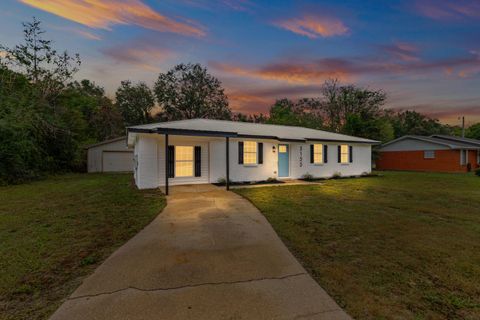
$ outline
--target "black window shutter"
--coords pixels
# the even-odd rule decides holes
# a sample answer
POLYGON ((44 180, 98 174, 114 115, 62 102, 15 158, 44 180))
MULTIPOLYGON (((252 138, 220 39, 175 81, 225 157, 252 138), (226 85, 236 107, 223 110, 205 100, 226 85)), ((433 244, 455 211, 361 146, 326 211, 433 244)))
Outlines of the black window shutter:
POLYGON ((342 162, 341 161, 341 147, 342 146, 338 145, 338 163, 342 162))
POLYGON ((310 163, 314 163, 314 146, 312 143, 310 146, 310 163))
POLYGON ((353 161, 353 147, 351 146, 349 146, 349 162, 352 163, 353 161))
POLYGON ((239 164, 243 164, 244 152, 244 143, 241 141, 239 141, 238 144, 238 162, 239 164))
POLYGON ((201 175, 201 146, 195 146, 194 158, 195 168, 195 177, 200 177, 201 175))
POLYGON ((261 143, 258 143, 258 149, 257 151, 258 155, 258 164, 263 164, 263 143, 259 142, 261 143))
POLYGON ((169 145, 168 148, 168 152, 167 159, 168 165, 167 170, 168 176, 169 178, 173 178, 175 175, 174 169, 175 155, 175 148, 173 145, 169 145))
POLYGON ((328 145, 323 145, 323 161, 324 163, 328 163, 328 145))

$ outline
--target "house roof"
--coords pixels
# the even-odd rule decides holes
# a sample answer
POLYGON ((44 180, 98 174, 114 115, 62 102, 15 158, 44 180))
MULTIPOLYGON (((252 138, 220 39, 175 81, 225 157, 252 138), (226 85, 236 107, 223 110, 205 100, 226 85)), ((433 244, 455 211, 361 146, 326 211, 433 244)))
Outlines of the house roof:
POLYGON ((303 127, 265 124, 219 120, 203 119, 191 119, 185 120, 157 123, 128 127, 127 130, 129 134, 129 144, 133 143, 130 133, 140 132, 151 133, 165 133, 189 135, 221 136, 261 138, 288 141, 305 141, 310 140, 348 142, 357 143, 378 144, 378 141, 313 129, 303 127))
POLYGON ((474 145, 475 146, 480 146, 480 140, 472 139, 461 137, 454 136, 442 135, 437 134, 435 135, 431 135, 430 137, 444 140, 457 142, 474 145))
POLYGON ((394 144, 401 141, 411 139, 427 142, 439 145, 446 147, 450 149, 480 149, 480 145, 474 145, 470 143, 461 142, 452 140, 443 139, 432 136, 422 136, 410 135, 406 135, 381 145, 382 148, 388 145, 394 144))
POLYGON ((122 140, 126 140, 127 137, 126 136, 122 136, 122 137, 115 138, 107 140, 105 140, 101 142, 89 145, 84 148, 86 149, 90 149, 90 148, 98 146, 115 142, 122 140))

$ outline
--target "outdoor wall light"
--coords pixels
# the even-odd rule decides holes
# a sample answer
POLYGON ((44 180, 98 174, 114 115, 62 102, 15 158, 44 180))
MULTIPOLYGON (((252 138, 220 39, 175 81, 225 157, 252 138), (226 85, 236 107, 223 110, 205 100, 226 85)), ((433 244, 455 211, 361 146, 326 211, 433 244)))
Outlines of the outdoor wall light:
POLYGON ((274 146, 272 146, 272 152, 275 153, 276 151, 276 147, 274 146))

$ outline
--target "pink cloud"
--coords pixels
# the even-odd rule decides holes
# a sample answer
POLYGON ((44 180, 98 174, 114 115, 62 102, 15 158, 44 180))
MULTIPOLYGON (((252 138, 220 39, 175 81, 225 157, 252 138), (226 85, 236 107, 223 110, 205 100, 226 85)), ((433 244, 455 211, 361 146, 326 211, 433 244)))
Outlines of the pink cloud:
POLYGON ((408 62, 415 62, 420 60, 419 56, 418 58, 419 49, 413 44, 405 42, 395 42, 394 44, 385 46, 382 47, 384 51, 391 55, 392 57, 401 61, 408 62))
POLYGON ((159 70, 159 65, 169 59, 175 56, 175 53, 169 49, 156 47, 149 44, 138 41, 134 43, 128 43, 118 46, 108 48, 103 50, 104 54, 115 62, 119 62, 123 64, 133 65, 141 68, 147 71, 158 72, 159 70))
POLYGON ((336 18, 311 15, 306 15, 302 17, 289 19, 282 21, 278 21, 273 24, 279 27, 285 29, 297 34, 305 36, 312 39, 320 37, 329 37, 343 35, 347 33, 348 29, 341 20, 336 18))
POLYGON ((127 25, 135 25, 162 32, 170 32, 190 36, 195 36, 200 37, 205 35, 204 28, 197 24, 189 22, 184 22, 171 19, 157 12, 139 0, 72 0, 68 1, 60 0, 18 0, 28 5, 93 28, 100 28, 109 30, 111 26, 120 24, 127 25))
POLYGON ((441 0, 443 1, 435 0, 417 0, 415 4, 416 10, 421 14, 427 17, 440 20, 445 19, 479 18, 480 16, 480 2, 477 0, 441 0))

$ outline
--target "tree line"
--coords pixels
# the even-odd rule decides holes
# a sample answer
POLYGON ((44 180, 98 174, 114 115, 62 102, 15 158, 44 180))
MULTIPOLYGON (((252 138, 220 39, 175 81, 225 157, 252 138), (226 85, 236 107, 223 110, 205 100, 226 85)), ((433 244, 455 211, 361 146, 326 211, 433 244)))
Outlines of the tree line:
MULTIPOLYGON (((395 112, 384 108, 387 97, 382 90, 371 90, 351 85, 343 85, 335 80, 327 81, 322 88, 318 98, 306 98, 297 100, 279 99, 272 106, 267 114, 248 115, 232 112, 220 81, 199 64, 178 64, 165 73, 160 73, 152 89, 145 82, 133 83, 128 80, 122 81, 113 100, 108 97, 102 87, 87 79, 77 81, 73 79, 81 66, 80 55, 56 50, 51 40, 46 39, 40 20, 23 23, 23 42, 11 48, 0 44, 0 184, 24 182, 51 173, 70 171, 84 171, 86 166, 86 145, 124 135, 126 126, 165 121, 198 118, 218 119, 302 126, 331 131, 385 141, 407 134, 427 135, 436 133, 453 134, 458 133, 459 128, 443 125, 438 121, 414 111, 395 112)), ((480 123, 467 129, 467 135, 473 138, 480 138, 480 123)))

